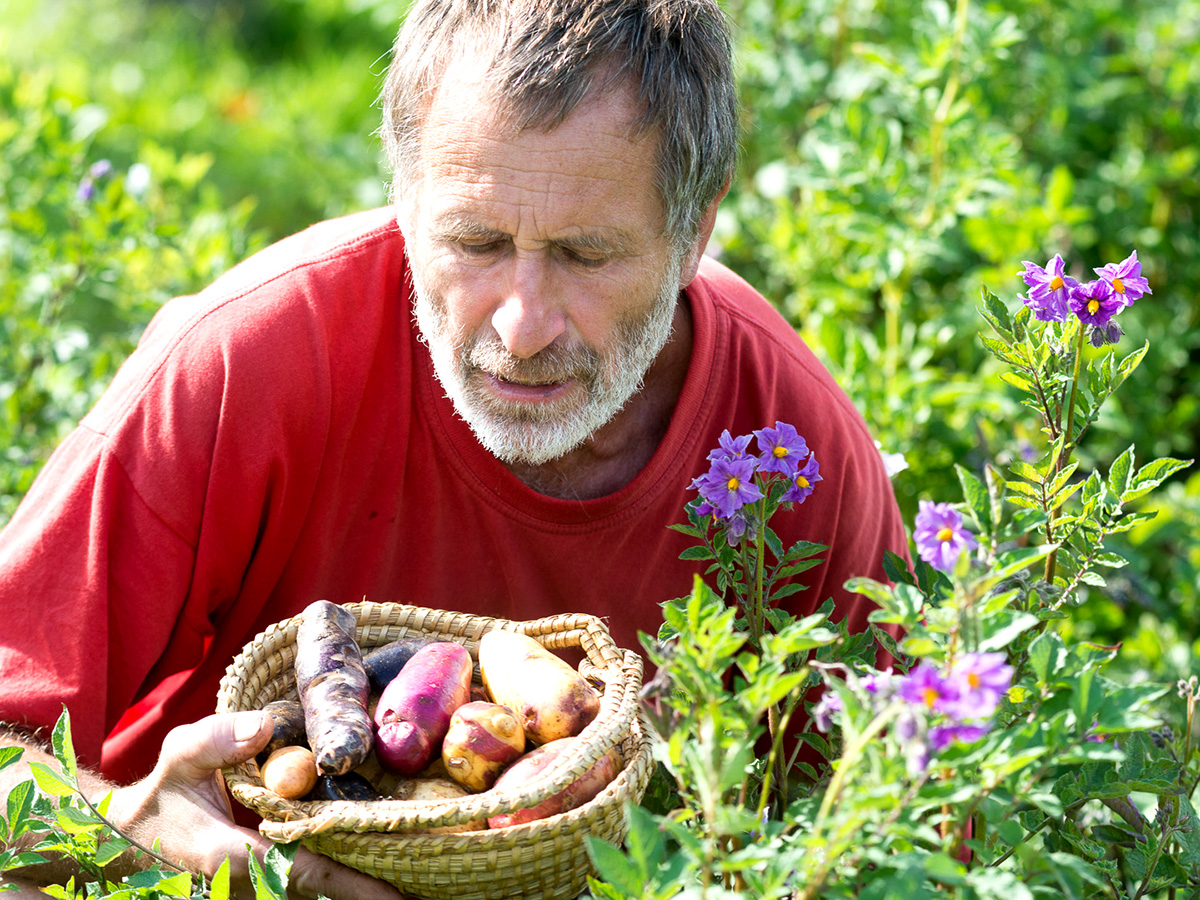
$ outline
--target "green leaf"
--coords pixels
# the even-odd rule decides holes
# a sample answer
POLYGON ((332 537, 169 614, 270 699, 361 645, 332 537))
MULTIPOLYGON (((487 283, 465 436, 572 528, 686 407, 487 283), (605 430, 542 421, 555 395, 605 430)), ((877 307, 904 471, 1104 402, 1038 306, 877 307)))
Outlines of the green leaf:
POLYGON ((642 875, 635 863, 619 850, 606 842, 592 835, 586 835, 587 853, 601 878, 613 885, 622 897, 635 897, 642 896, 644 887, 642 875))
POLYGON ((967 504, 974 515, 976 521, 984 531, 990 533, 993 527, 991 519, 990 502, 987 490, 983 482, 972 473, 961 465, 955 464, 955 469, 967 504))
POLYGON ((61 767, 63 780, 73 786, 78 786, 78 775, 76 757, 71 736, 69 711, 64 704, 63 710, 53 730, 52 737, 52 744, 54 755, 61 767))
POLYGON ((128 841, 121 837, 115 836, 101 842, 97 847, 95 857, 96 863, 101 866, 106 866, 118 857, 132 846, 128 841))
POLYGON ((1038 501, 1038 506, 1041 506, 1042 492, 1040 489, 1041 485, 1036 486, 1024 482, 1014 481, 1006 481, 1003 486, 1008 490, 1023 496, 1031 498, 1038 501))
POLYGON ((191 898, 192 873, 182 872, 159 881, 155 888, 157 892, 170 897, 191 898))
POLYGON ((1005 304, 985 286, 981 288, 983 307, 979 310, 983 316, 1002 337, 1010 338, 1012 334, 1012 320, 1005 304))
POLYGON ((1114 495, 1120 497, 1128 490, 1133 460, 1134 446, 1130 445, 1114 462, 1109 472, 1109 485, 1114 495))
POLYGON ((23 753, 23 747, 8 746, 6 747, 0 747, 0 771, 17 762, 21 757, 23 753))
POLYGON ((698 545, 686 549, 678 556, 682 560, 707 560, 716 558, 713 552, 706 546, 698 545))
POLYGON ((34 782, 30 780, 25 780, 12 788, 9 793, 6 804, 9 824, 13 839, 17 838, 28 830, 30 824, 28 820, 34 797, 34 782))
POLYGON ((1045 483, 1045 475, 1033 466, 1021 460, 1015 460, 1010 463, 1010 468, 1014 475, 1031 483, 1039 485, 1045 483))
POLYGON ((1122 360, 1118 368, 1118 372, 1121 382, 1136 369, 1149 349, 1149 341, 1146 341, 1141 348, 1132 352, 1122 360))
POLYGON ((1032 381, 1017 372, 1007 370, 1001 372, 999 376, 1001 380, 1018 389, 1028 394, 1036 396, 1036 390, 1032 381))
POLYGON ((67 781, 57 772, 44 763, 34 761, 30 763, 31 772, 38 786, 43 792, 52 796, 67 796, 75 793, 76 789, 75 785, 67 781))
POLYGON ((1030 363, 1016 346, 1010 345, 996 339, 981 335, 981 341, 987 350, 999 360, 1022 370, 1030 369, 1030 363))
POLYGON ((59 826, 65 831, 71 834, 81 834, 96 831, 104 827, 103 823, 89 812, 74 806, 63 806, 58 810, 56 818, 59 826))
POLYGON ((1168 477, 1178 471, 1191 465, 1194 460, 1183 460, 1172 458, 1159 458, 1143 466, 1133 477, 1127 489, 1120 494, 1120 499, 1123 503, 1138 499, 1147 494, 1162 483, 1168 477))
POLYGON ((1067 654, 1065 645, 1059 636, 1051 632, 1045 632, 1035 638, 1028 648, 1028 657, 1030 665, 1039 684, 1048 684, 1066 662, 1067 654))
POLYGON ((230 859, 226 857, 214 875, 209 886, 210 895, 208 900, 230 900, 230 859))
MULTIPOLYGON (((1040 623, 1038 617, 1030 613, 1018 612, 1011 615, 1010 619, 1006 624, 998 625, 993 625, 989 633, 980 642, 979 651, 997 651, 1002 650, 1023 633, 1036 626, 1040 623)), ((998 616, 998 621, 1003 621, 1004 617, 998 616)))

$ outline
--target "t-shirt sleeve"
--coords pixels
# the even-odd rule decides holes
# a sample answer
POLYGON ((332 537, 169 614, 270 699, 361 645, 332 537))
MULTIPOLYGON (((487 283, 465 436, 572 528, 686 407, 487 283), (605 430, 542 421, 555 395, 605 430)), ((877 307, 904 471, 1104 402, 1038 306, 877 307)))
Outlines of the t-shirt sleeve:
POLYGON ((49 732, 65 706, 69 709, 75 750, 84 764, 98 765, 103 738, 143 689, 154 666, 161 665, 169 643, 179 668, 193 664, 203 650, 203 635, 193 627, 179 628, 194 556, 190 545, 147 506, 100 434, 81 426, 56 450, 9 524, 0 533, 0 614, 4 620, 4 639, 0 646, 0 721, 49 732))

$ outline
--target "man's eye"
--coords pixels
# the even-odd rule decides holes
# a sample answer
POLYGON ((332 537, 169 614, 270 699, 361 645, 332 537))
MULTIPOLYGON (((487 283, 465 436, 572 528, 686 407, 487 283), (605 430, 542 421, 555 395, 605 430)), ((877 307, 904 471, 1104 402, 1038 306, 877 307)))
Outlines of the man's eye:
POLYGON ((458 248, 464 255, 474 257, 482 257, 490 255, 496 252, 501 248, 501 241, 487 241, 489 242, 475 243, 458 242, 458 248))
POLYGON ((583 268, 598 268, 604 265, 609 259, 603 256, 598 257, 589 255, 585 255, 569 249, 563 248, 563 254, 570 262, 583 268))

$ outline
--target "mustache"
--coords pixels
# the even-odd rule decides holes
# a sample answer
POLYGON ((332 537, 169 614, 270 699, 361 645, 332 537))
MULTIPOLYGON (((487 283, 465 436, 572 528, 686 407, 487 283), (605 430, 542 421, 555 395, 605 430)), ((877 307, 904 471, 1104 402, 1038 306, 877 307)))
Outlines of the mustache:
POLYGON ((476 341, 461 351, 462 360, 465 365, 488 373, 508 381, 527 384, 551 384, 576 379, 590 383, 594 380, 602 364, 597 353, 583 344, 564 346, 552 345, 523 360, 509 352, 497 336, 476 341))

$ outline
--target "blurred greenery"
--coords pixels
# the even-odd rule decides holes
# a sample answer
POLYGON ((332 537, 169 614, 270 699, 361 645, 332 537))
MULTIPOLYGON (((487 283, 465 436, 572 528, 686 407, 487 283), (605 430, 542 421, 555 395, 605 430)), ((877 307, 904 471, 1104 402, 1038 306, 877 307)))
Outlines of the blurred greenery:
MULTIPOLYGON (((957 497, 953 462, 978 471, 1045 447, 1039 431, 1014 429, 1020 401, 981 348, 980 285, 1010 300, 1021 291, 1020 264, 1062 254, 1076 278, 1137 249, 1154 292, 1122 316, 1125 352, 1149 339, 1152 352, 1079 453, 1086 465, 1108 466, 1126 445, 1105 435, 1134 435, 1145 456, 1195 457, 1200 434, 1198 290, 1200 267, 1200 0, 953 0, 723 0, 738 33, 744 127, 741 173, 718 222, 714 251, 774 300, 839 378, 888 452, 904 453, 908 468, 895 477, 896 493, 910 522, 919 500, 957 497)), ((386 177, 376 136, 378 89, 404 3, 382 0, 0 0, 0 441, 0 522, 10 514, 46 456, 102 389, 156 307, 171 295, 192 291, 254 249, 319 219, 386 202, 386 177), (101 159, 113 165, 84 200, 79 187, 101 159)), ((1134 561, 1104 595, 1092 596, 1075 626, 1083 636, 1107 643, 1127 640, 1143 663, 1165 677, 1189 671, 1200 615, 1200 475, 1188 469, 1156 496, 1157 517, 1116 548, 1134 561)))

